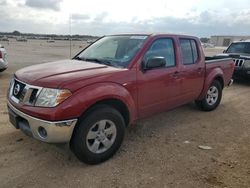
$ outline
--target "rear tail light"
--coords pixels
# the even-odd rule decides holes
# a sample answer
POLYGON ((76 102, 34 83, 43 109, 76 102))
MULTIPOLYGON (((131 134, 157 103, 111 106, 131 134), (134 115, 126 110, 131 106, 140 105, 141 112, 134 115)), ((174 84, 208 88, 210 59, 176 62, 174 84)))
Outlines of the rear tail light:
POLYGON ((0 58, 3 58, 3 55, 1 51, 0 52, 0 58))

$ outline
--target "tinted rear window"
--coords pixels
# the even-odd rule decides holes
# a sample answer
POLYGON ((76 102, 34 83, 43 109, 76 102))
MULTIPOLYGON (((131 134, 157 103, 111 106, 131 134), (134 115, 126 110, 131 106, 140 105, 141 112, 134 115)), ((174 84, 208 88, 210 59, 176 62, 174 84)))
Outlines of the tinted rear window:
POLYGON ((195 40, 191 39, 180 39, 181 50, 182 54, 182 63, 185 65, 195 64, 198 59, 198 53, 197 46, 195 40))

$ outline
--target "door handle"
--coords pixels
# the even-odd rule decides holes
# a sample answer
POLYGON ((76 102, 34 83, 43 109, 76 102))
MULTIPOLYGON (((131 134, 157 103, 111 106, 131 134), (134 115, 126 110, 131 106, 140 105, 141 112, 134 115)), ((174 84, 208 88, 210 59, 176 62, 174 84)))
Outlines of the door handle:
POLYGON ((201 68, 197 68, 198 73, 201 73, 202 72, 202 68, 200 67, 201 68))
POLYGON ((177 78, 179 74, 179 73, 180 72, 176 71, 172 74, 170 75, 174 78, 177 78))

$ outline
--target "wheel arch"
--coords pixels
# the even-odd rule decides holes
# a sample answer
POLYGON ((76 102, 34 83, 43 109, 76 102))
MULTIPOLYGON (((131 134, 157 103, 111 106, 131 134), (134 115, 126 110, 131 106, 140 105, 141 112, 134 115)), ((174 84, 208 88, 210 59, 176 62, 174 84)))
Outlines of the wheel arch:
POLYGON ((205 81, 203 89, 200 95, 197 100, 200 100, 204 98, 208 89, 214 80, 215 80, 219 81, 222 87, 222 89, 224 88, 225 84, 224 79, 224 75, 222 70, 218 68, 215 69, 211 72, 207 76, 205 79, 205 81))
POLYGON ((116 109, 123 117, 125 122, 126 126, 128 125, 130 121, 131 115, 129 111, 128 107, 122 100, 115 98, 107 98, 105 99, 104 99, 97 101, 93 104, 88 107, 87 110, 86 110, 81 114, 81 118, 83 118, 85 117, 94 110, 97 106, 106 105, 116 109))
POLYGON ((221 84, 223 90, 224 86, 224 80, 221 75, 218 75, 217 78, 216 76, 212 82, 216 80, 219 81, 220 85, 221 84))

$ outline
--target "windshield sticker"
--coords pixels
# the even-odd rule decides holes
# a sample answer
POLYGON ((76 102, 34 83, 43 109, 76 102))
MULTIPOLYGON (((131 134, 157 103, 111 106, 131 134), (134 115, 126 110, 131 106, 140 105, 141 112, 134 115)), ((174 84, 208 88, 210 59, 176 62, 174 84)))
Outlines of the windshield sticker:
POLYGON ((130 39, 145 39, 149 36, 143 36, 137 35, 139 36, 131 36, 130 39))

